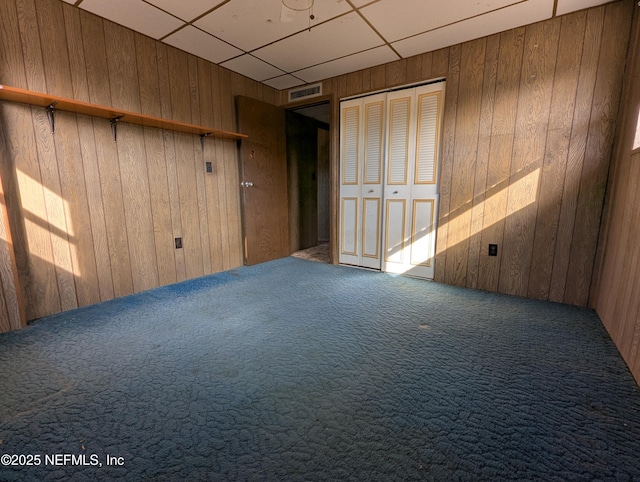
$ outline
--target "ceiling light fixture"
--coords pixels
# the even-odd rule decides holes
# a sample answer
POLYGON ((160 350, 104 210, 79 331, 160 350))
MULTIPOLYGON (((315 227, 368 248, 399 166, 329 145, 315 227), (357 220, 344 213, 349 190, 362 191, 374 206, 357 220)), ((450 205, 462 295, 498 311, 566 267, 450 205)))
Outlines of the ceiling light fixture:
POLYGON ((313 6, 315 0, 282 0, 281 22, 291 22, 295 19, 295 14, 298 12, 309 11, 309 31, 311 28, 311 21, 315 19, 313 12, 313 6))
POLYGON ((282 0, 283 5, 288 8, 295 11, 299 11, 310 10, 313 6, 315 0, 282 0))

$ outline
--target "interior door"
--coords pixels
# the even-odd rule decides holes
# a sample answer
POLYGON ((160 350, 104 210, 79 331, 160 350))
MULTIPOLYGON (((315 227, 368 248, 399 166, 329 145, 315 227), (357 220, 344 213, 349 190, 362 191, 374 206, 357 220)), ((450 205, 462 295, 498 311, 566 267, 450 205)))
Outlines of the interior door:
POLYGON ((246 265, 252 265, 288 256, 290 255, 289 243, 288 194, 286 150, 286 130, 285 111, 276 106, 243 96, 237 96, 236 103, 239 131, 249 136, 240 142, 241 187, 243 215, 244 259, 246 265))
POLYGON ((385 93, 341 102, 341 174, 340 197, 340 262, 376 269, 381 269, 381 249, 380 228, 382 224, 382 185, 384 157, 385 105, 385 93))
POLYGON ((443 82, 406 90, 388 93, 388 161, 385 188, 385 218, 383 271, 433 279, 434 275, 436 218, 438 201, 437 170, 439 157, 443 104, 443 82))

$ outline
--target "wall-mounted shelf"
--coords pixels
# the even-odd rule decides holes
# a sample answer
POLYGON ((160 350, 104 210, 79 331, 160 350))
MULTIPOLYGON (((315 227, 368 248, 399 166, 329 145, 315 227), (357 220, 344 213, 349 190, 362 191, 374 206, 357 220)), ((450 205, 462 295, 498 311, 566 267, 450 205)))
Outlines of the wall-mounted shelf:
POLYGON ((40 106, 46 108, 53 131, 54 127, 53 120, 54 111, 59 110, 103 118, 110 121, 115 136, 115 127, 117 122, 125 122, 148 127, 153 127, 198 135, 202 138, 213 137, 237 140, 249 137, 243 134, 170 120, 88 103, 8 86, 0 85, 0 99, 40 106))

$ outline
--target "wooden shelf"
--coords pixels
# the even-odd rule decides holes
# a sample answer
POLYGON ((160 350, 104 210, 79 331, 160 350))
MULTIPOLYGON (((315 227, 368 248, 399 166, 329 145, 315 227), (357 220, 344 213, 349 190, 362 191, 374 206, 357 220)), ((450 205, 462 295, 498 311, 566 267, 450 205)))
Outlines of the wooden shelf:
POLYGON ((249 137, 244 134, 201 126, 150 116, 83 102, 3 85, 0 85, 0 99, 40 106, 47 108, 52 105, 54 111, 59 110, 103 118, 111 121, 124 122, 145 126, 171 130, 208 137, 213 137, 237 140, 249 137))

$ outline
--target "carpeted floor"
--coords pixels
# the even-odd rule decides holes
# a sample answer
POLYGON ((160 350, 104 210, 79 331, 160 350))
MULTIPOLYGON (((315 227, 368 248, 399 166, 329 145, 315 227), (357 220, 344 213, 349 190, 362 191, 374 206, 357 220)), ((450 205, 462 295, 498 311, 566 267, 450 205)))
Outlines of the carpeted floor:
POLYGON ((0 481, 94 480, 171 481, 228 480, 383 480, 640 480, 640 391, 596 316, 591 310, 473 291, 418 280, 290 258, 195 280, 43 319, 20 331, 0 336, 0 476, 0 481))

